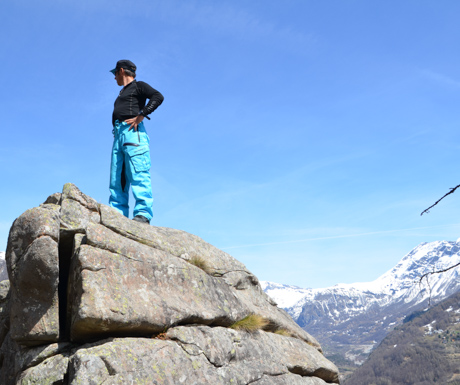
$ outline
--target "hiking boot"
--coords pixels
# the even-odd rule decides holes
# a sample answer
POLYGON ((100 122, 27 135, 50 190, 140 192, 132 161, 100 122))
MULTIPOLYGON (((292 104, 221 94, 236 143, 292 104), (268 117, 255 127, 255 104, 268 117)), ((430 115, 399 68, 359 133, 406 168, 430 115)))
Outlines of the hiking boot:
POLYGON ((140 215, 136 215, 132 220, 140 223, 150 224, 150 220, 149 220, 145 217, 140 215))

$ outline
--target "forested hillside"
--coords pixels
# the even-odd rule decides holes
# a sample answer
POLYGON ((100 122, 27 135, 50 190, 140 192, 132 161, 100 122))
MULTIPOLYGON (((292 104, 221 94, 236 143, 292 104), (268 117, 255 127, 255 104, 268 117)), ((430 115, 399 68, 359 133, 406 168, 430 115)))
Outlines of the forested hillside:
POLYGON ((405 322, 389 334, 371 354, 366 362, 342 383, 346 385, 427 385, 435 384, 460 385, 460 291, 426 311, 417 312, 406 318, 405 322))

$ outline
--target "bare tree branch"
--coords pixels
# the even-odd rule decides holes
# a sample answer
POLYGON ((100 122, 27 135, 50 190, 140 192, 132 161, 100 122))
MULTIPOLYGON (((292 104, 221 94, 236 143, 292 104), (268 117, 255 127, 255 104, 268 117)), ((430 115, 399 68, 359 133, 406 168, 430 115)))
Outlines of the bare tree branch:
POLYGON ((446 272, 456 267, 460 266, 460 262, 456 264, 448 267, 448 268, 441 270, 430 272, 423 274, 420 278, 420 282, 426 277, 433 274, 437 274, 441 273, 446 272))
POLYGON ((428 278, 430 275, 443 273, 448 271, 456 267, 460 266, 460 262, 456 264, 448 267, 448 268, 441 270, 434 271, 426 273, 421 276, 419 280, 419 285, 421 286, 423 279, 426 278, 426 282, 428 286, 429 292, 429 306, 431 306, 431 293, 432 291, 428 278))
MULTIPOLYGON (((448 271, 459 266, 460 266, 460 262, 456 264, 451 266, 447 268, 446 269, 429 272, 422 275, 419 280, 419 286, 421 287, 423 279, 426 279, 426 283, 428 287, 429 293, 429 306, 431 306, 431 295, 432 291, 430 283, 428 279, 430 275, 443 273, 448 271)), ((457 190, 456 189, 460 187, 460 185, 458 185, 454 188, 450 188, 450 191, 443 196, 438 200, 431 206, 424 210, 421 214, 422 215, 425 213, 429 213, 429 210, 436 205, 443 199, 448 195, 453 193, 457 190)))
POLYGON ((454 193, 456 189, 460 187, 460 185, 458 185, 454 188, 450 188, 451 191, 447 193, 437 201, 431 206, 423 211, 421 214, 422 216, 425 212, 428 213, 429 213, 429 210, 436 205, 443 199, 448 195, 454 193))

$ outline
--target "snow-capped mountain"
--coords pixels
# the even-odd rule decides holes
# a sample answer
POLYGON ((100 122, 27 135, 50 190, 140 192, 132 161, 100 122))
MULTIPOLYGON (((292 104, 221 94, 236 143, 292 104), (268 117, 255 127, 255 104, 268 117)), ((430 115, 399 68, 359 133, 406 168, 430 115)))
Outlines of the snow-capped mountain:
POLYGON ((403 318, 414 311, 427 307, 430 302, 435 303, 460 290, 460 266, 440 274, 431 274, 420 283, 420 277, 427 273, 445 269, 460 262, 460 243, 444 241, 423 243, 406 255, 395 267, 372 282, 349 284, 341 284, 322 289, 304 289, 262 281, 263 290, 270 296, 295 319, 298 324, 317 338, 327 353, 343 353, 356 362, 360 362, 374 345, 382 340, 389 331, 402 322, 403 318), (358 349, 365 354, 355 354, 358 349), (356 351, 352 354, 345 354, 352 350, 356 351))

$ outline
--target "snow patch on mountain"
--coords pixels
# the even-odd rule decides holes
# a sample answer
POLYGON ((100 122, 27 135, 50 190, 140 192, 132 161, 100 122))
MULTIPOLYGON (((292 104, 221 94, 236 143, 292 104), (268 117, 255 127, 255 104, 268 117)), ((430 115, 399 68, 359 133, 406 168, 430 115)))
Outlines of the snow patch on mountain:
POLYGON ((299 287, 295 286, 285 285, 271 282, 267 281, 260 281, 263 290, 277 303, 279 307, 284 308, 289 308, 293 306, 305 296, 309 293, 311 289, 303 289, 299 287))

